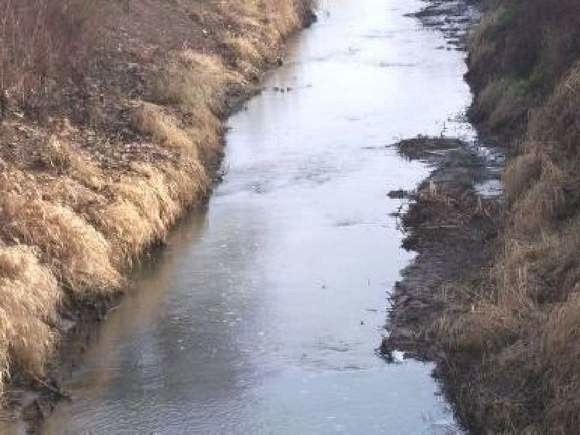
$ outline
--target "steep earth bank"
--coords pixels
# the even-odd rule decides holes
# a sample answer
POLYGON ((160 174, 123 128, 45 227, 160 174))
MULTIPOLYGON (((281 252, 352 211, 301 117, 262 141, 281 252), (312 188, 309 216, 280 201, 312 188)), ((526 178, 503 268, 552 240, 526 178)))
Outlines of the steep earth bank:
MULTIPOLYGON (((448 230, 460 228, 457 217, 467 215, 461 208, 470 206, 470 197, 446 201, 442 212, 441 201, 424 198, 425 186, 421 187, 404 223, 410 231, 411 246, 419 251, 417 263, 406 275, 401 288, 428 294, 429 313, 406 323, 401 335, 400 321, 407 311, 396 307, 401 304, 401 289, 396 289, 392 338, 385 339, 384 348, 387 353, 402 344, 397 335, 411 339, 427 337, 429 345, 415 346, 413 352, 435 358, 462 420, 475 432, 575 433, 580 425, 578 394, 580 390, 580 339, 578 333, 580 325, 580 263, 577 253, 580 246, 580 195, 578 145, 580 138, 580 4, 576 1, 501 0, 483 2, 484 17, 469 39, 468 80, 474 91, 474 101, 469 114, 484 135, 500 138, 506 145, 510 156, 503 178, 502 206, 492 231, 482 230, 480 216, 468 213, 470 236, 468 253, 458 249, 457 235, 447 235, 448 230), (439 243, 434 256, 442 258, 434 279, 431 271, 424 279, 423 261, 439 243), (438 225, 442 214, 446 225, 451 216, 451 227, 432 236, 425 234, 424 226, 438 225), (457 261, 462 265, 458 274, 457 261)), ((485 220, 495 216, 483 202, 476 210, 484 210, 485 220)))
POLYGON ((100 317, 124 288, 124 277, 138 259, 152 246, 162 243, 171 225, 191 207, 202 203, 211 191, 215 170, 222 153, 223 119, 234 107, 259 89, 260 75, 267 67, 281 62, 281 46, 287 35, 313 20, 310 0, 216 1, 177 0, 44 2, 0 0, 3 15, 10 18, 0 31, 0 142, 0 308, 0 390, 5 405, 23 401, 22 391, 31 388, 58 397, 58 388, 46 375, 46 367, 65 332, 82 317, 100 317))

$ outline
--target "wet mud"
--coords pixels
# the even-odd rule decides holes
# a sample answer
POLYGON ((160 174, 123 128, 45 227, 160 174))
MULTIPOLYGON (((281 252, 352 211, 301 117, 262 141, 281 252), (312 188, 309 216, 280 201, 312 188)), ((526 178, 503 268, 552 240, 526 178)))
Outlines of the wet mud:
POLYGON ((481 19, 481 14, 475 2, 467 0, 430 0, 426 7, 415 13, 410 15, 416 17, 425 27, 435 29, 442 32, 448 44, 447 49, 455 49, 459 51, 464 51, 467 46, 467 41, 469 30, 481 19))
MULTIPOLYGON (((458 286, 478 279, 490 266, 498 235, 501 204, 498 196, 479 191, 477 187, 497 178, 496 164, 490 162, 470 144, 454 139, 421 137, 400 142, 396 146, 401 154, 410 159, 423 161, 433 166, 433 171, 418 187, 415 192, 392 192, 405 201, 406 211, 399 216, 401 227, 406 236, 403 242, 404 247, 417 253, 414 262, 402 271, 403 279, 396 283, 392 292, 387 335, 382 342, 381 351, 387 361, 395 361, 397 353, 403 352, 405 357, 436 362, 434 374, 442 383, 443 390, 449 401, 457 407, 459 398, 455 394, 457 383, 468 381, 470 364, 468 360, 457 361, 454 356, 448 355, 435 330, 438 320, 468 309, 456 294, 458 286)), ((469 422, 463 421, 464 426, 469 427, 469 422)))
POLYGON ((448 310, 444 289, 447 284, 459 281, 478 271, 490 261, 498 228, 497 221, 499 206, 497 198, 484 198, 476 191, 476 185, 491 176, 484 159, 465 143, 456 139, 419 138, 402 141, 396 145, 402 155, 410 159, 419 159, 433 165, 433 173, 419 185, 416 191, 398 195, 407 198, 407 210, 400 216, 401 228, 406 235, 402 246, 417 253, 415 261, 402 272, 403 280, 397 282, 392 295, 388 329, 389 334, 382 343, 382 350, 386 356, 396 350, 406 352, 409 356, 437 361, 444 357, 430 333, 430 328, 436 319, 448 310))

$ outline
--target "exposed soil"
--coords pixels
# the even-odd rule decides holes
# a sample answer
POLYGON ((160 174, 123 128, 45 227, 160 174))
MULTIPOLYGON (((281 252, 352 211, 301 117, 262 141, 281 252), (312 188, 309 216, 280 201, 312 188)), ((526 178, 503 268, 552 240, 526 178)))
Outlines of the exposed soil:
POLYGON ((403 248, 417 252, 416 260, 402 272, 404 279, 396 284, 392 297, 388 328, 389 334, 382 344, 382 349, 386 356, 397 349, 417 358, 441 361, 445 356, 429 332, 435 321, 450 309, 445 292, 446 285, 462 281, 476 274, 490 262, 497 230, 498 199, 481 197, 475 189, 475 185, 492 176, 485 161, 465 143, 455 139, 429 138, 424 137, 402 141, 396 145, 403 156, 413 160, 420 160, 433 165, 434 169, 430 176, 420 184, 416 191, 406 194, 410 201, 407 211, 401 216, 402 228, 407 234, 403 242, 403 248))
POLYGON ((419 11, 410 15, 419 19, 424 26, 428 28, 432 28, 442 32, 449 46, 447 49, 454 49, 462 51, 466 49, 468 33, 472 26, 480 20, 480 13, 474 1, 464 0, 429 0, 426 7, 419 11))

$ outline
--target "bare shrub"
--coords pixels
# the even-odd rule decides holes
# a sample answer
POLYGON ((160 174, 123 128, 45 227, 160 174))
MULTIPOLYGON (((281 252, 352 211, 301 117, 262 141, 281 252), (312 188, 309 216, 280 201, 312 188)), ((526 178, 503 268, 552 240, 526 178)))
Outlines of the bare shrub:
POLYGON ((48 105, 50 96, 58 87, 71 82, 80 82, 87 70, 91 48, 95 37, 99 0, 0 0, 0 95, 28 109, 39 110, 48 105))

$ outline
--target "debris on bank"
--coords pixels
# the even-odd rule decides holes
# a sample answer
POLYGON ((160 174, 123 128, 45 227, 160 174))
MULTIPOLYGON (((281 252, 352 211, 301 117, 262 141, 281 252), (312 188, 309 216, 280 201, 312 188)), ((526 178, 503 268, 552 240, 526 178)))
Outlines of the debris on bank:
POLYGON ((403 279, 395 285, 391 297, 387 333, 381 345, 381 351, 387 361, 393 361, 393 352, 402 352, 408 357, 437 362, 437 373, 444 379, 443 388, 450 393, 457 379, 450 379, 449 367, 454 363, 446 352, 442 337, 445 318, 471 308, 465 302, 469 296, 462 293, 465 289, 464 283, 474 284, 489 269, 496 246, 500 205, 498 197, 481 194, 476 187, 498 177, 495 169, 475 147, 458 139, 420 137, 399 142, 396 146, 401 155, 411 160, 419 160, 431 166, 433 170, 414 192, 393 192, 408 203, 407 209, 400 217, 403 232, 407 233, 402 246, 417 253, 415 260, 402 273, 403 279))
POLYGON ((450 309, 448 297, 444 290, 447 284, 462 280, 478 271, 490 261, 497 232, 497 222, 499 206, 497 198, 482 197, 476 190, 476 185, 492 176, 484 160, 465 143, 457 139, 445 139, 424 137, 402 141, 396 145, 403 156, 412 160, 420 160, 433 166, 434 170, 419 186, 416 191, 408 193, 409 202, 407 211, 401 216, 402 228, 406 235, 403 244, 404 248, 416 252, 417 256, 413 263, 402 271, 403 280, 397 283, 391 297, 391 309, 387 328, 389 333, 382 345, 383 352, 404 351, 421 358, 436 359, 439 354, 431 333, 434 321, 450 309))

